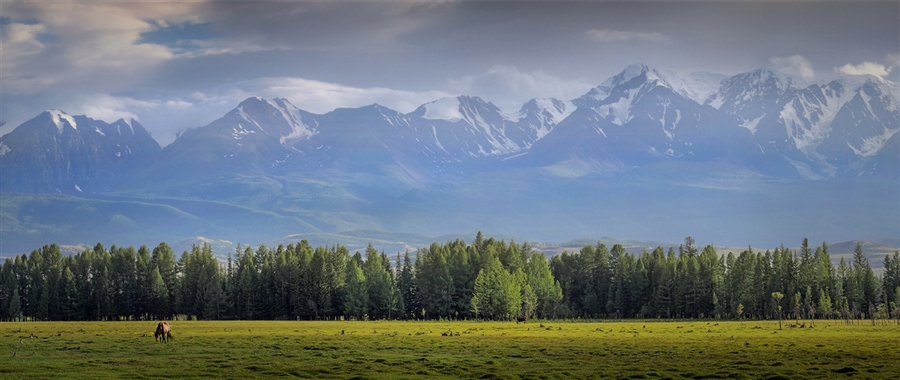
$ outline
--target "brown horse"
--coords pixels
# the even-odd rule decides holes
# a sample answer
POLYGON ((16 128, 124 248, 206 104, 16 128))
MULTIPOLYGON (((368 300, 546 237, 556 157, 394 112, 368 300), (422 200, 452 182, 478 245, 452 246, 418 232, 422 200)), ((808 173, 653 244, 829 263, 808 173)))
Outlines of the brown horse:
POLYGON ((155 340, 158 342, 168 343, 168 340, 172 338, 170 330, 170 325, 166 322, 159 322, 156 330, 154 334, 155 340))

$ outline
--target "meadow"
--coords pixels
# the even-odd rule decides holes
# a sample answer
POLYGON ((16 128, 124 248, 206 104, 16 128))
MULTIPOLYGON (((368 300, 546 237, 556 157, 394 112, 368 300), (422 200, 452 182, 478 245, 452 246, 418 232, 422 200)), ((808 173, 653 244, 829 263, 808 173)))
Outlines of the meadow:
POLYGON ((815 327, 789 327, 794 321, 785 321, 784 329, 778 330, 778 321, 687 321, 669 322, 646 321, 608 322, 531 321, 519 324, 514 322, 434 321, 171 321, 173 338, 168 344, 154 342, 155 322, 0 322, 0 378, 241 378, 264 377, 339 378, 487 378, 512 379, 601 378, 732 378, 743 379, 896 378, 900 372, 900 325, 863 321, 849 326, 840 321, 815 321, 815 327))

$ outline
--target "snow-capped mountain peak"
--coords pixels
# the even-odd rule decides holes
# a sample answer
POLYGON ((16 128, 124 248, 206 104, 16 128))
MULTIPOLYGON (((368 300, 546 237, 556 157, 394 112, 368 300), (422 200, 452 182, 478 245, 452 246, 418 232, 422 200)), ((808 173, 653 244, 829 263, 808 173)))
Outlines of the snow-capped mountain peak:
MULTIPOLYGON (((125 119, 121 118, 109 125, 116 128, 116 132, 120 135, 123 135, 123 130, 127 130, 131 135, 135 134, 134 124, 138 122, 132 118, 125 119)), ((104 134, 101 130, 95 128, 95 131, 100 134, 104 134)))
POLYGON ((111 124, 82 115, 73 116, 58 110, 48 110, 18 127, 9 133, 0 137, 0 177, 17 179, 3 185, 17 191, 57 192, 79 194, 108 190, 126 172, 136 165, 141 165, 154 158, 161 151, 158 143, 136 122, 129 124, 121 119, 111 124))
POLYGON ((570 101, 563 101, 553 98, 535 98, 526 102, 518 112, 510 116, 510 121, 518 121, 532 114, 536 115, 543 121, 549 124, 557 124, 574 112, 577 107, 570 101))
POLYGON ((650 93, 660 86, 674 92, 678 93, 668 81, 665 74, 659 70, 652 69, 643 64, 629 65, 625 70, 607 80, 602 84, 592 89, 583 96, 572 101, 577 106, 593 109, 599 117, 621 126, 629 122, 633 118, 632 109, 634 104, 640 101, 643 96, 650 93))
POLYGON ((257 97, 252 97, 241 102, 233 112, 248 125, 238 122, 238 126, 231 126, 235 133, 248 134, 256 131, 246 129, 251 126, 260 131, 274 137, 278 137, 283 144, 291 140, 307 138, 317 133, 315 128, 304 122, 303 112, 284 98, 276 98, 268 100, 257 97))
POLYGON ((646 83, 652 83, 658 85, 669 86, 665 79, 664 75, 657 70, 651 69, 647 66, 643 64, 633 64, 626 67, 623 71, 616 75, 609 78, 590 92, 592 99, 596 101, 602 101, 611 94, 617 87, 634 88, 638 87, 646 83))
POLYGON ((647 73, 651 70, 644 64, 633 64, 626 67, 621 73, 617 75, 612 78, 617 84, 626 83, 639 76, 647 73))
POLYGON ((739 74, 723 80, 718 91, 705 101, 706 103, 718 109, 725 106, 727 110, 736 104, 740 105, 755 101, 762 101, 779 98, 797 89, 793 86, 794 78, 766 69, 760 69, 750 72, 739 74))
POLYGON ((454 123, 464 119, 469 125, 475 125, 480 115, 487 114, 497 114, 504 118, 508 117, 499 108, 492 103, 488 102, 477 96, 462 96, 443 98, 427 103, 421 106, 416 110, 411 113, 411 115, 419 115, 423 118, 429 120, 442 120, 454 123))
POLYGON ((60 133, 62 133, 65 127, 64 122, 68 124, 72 129, 77 129, 77 124, 72 116, 62 111, 55 109, 50 110, 46 111, 50 116, 53 122, 60 133))

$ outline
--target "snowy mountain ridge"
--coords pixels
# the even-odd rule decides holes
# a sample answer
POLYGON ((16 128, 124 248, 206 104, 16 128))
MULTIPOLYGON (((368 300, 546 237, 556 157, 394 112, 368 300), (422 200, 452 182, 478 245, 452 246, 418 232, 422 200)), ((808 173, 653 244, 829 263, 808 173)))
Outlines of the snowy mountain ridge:
MULTIPOLYGON (((573 100, 541 98, 528 100, 516 113, 505 113, 492 103, 475 96, 459 96, 431 101, 406 114, 376 104, 359 108, 342 108, 322 115, 306 112, 284 99, 248 98, 223 116, 204 127, 187 130, 158 154, 141 154, 130 165, 163 175, 175 171, 188 178, 196 174, 223 176, 239 173, 252 175, 326 170, 401 173, 416 182, 443 175, 451 164, 454 173, 476 173, 486 168, 545 167, 555 172, 582 175, 624 170, 669 160, 705 162, 722 161, 766 175, 814 179, 876 177, 898 178, 897 164, 889 151, 900 137, 900 112, 894 92, 896 84, 882 78, 869 76, 842 77, 824 84, 797 85, 803 81, 764 68, 728 77, 709 73, 679 74, 634 64, 573 100), (576 170, 563 169, 569 164, 580 167, 576 170)), ((104 157, 120 158, 160 150, 136 120, 118 120, 112 124, 51 109, 0 138, 0 159, 22 171, 11 178, 31 172, 51 173, 53 185, 27 180, 27 188, 66 192, 80 185, 79 175, 93 178, 105 170, 104 157), (84 167, 82 175, 69 170, 80 152, 91 152, 94 162, 84 167), (50 139, 51 133, 66 139, 50 139), (42 152, 54 152, 52 159, 42 152)), ((3 185, 18 189, 14 180, 3 185)))

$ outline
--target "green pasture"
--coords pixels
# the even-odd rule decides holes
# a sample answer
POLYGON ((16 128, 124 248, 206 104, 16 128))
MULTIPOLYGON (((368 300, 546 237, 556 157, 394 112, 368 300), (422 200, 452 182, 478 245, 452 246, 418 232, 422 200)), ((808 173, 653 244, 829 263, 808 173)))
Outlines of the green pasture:
POLYGON ((850 326, 840 321, 815 321, 815 327, 790 327, 792 320, 779 330, 777 321, 719 322, 715 321, 547 322, 411 322, 389 321, 350 322, 240 321, 171 321, 173 340, 168 344, 157 344, 153 338, 156 322, 0 322, 0 378, 180 378, 197 377, 222 378, 275 377, 324 378, 521 378, 540 379, 571 378, 818 379, 823 378, 896 379, 900 371, 900 326, 894 323, 864 321, 850 326))

